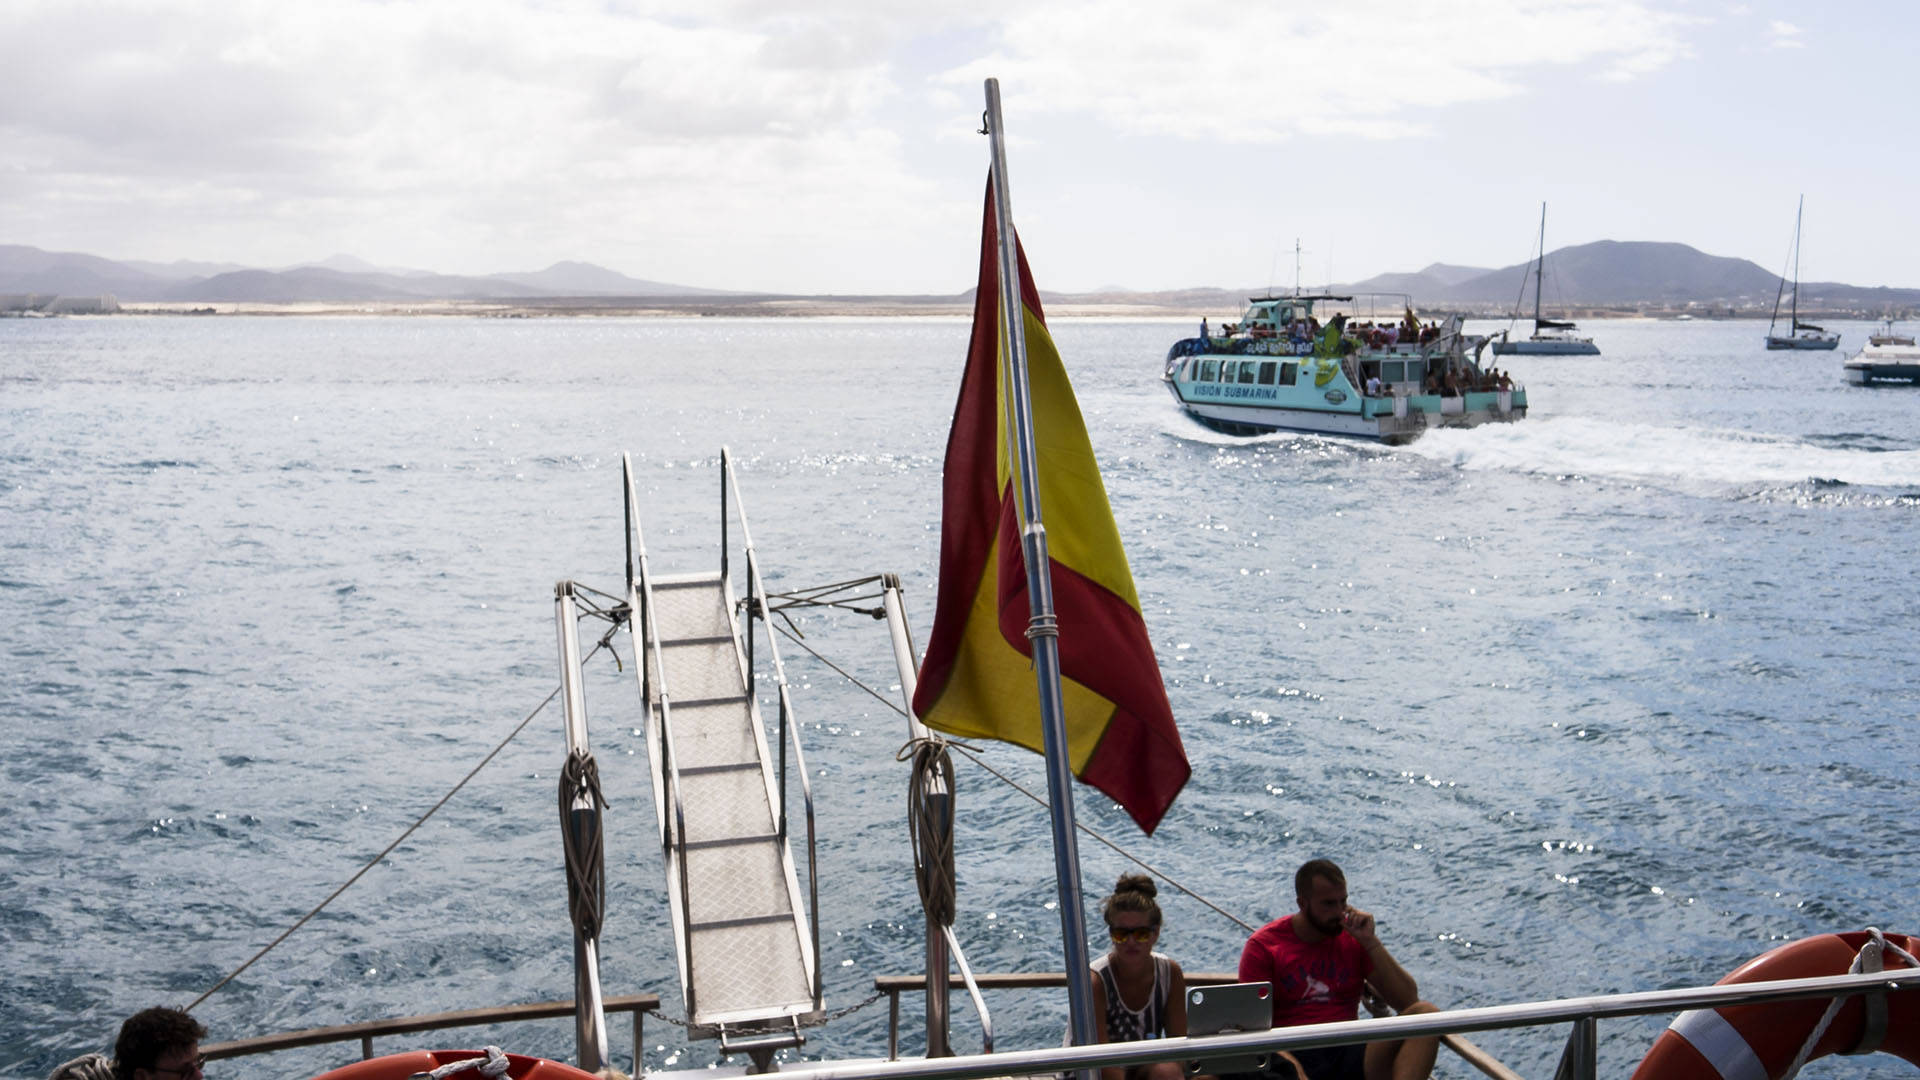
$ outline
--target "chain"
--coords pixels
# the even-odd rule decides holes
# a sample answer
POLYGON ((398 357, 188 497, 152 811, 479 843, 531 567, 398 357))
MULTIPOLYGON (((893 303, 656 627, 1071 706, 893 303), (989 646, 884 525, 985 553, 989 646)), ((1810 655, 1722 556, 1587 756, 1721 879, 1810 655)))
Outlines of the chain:
POLYGON ((825 1016, 818 1022, 822 1024, 833 1022, 873 1004, 885 994, 881 991, 875 991, 865 999, 853 1005, 841 1009, 825 1016))

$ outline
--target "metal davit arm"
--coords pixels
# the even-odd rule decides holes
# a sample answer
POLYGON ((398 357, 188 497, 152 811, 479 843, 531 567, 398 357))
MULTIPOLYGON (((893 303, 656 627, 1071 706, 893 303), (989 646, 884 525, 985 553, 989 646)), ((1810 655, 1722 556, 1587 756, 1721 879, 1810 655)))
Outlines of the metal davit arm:
POLYGON ((563 580, 555 585, 555 608, 568 758, 560 780, 561 812, 569 898, 574 934, 577 1060, 584 1071, 595 1071, 609 1063, 603 998, 597 951, 605 886, 602 816, 596 769, 589 749, 587 717, 584 701, 574 584, 563 580))
MULTIPOLYGON (((928 1058, 951 1055, 950 1044, 948 928, 930 910, 926 912, 924 968, 929 984, 924 999, 928 1058)), ((930 737, 932 732, 913 715, 911 703, 917 689, 917 667, 897 574, 882 574, 882 601, 903 694, 909 743, 917 743, 930 737)), ((926 808, 933 818, 927 823, 941 830, 950 848, 953 820, 953 794, 943 773, 928 769, 918 777, 909 798, 926 808)), ((897 1044, 890 1029, 889 1058, 896 1054, 897 1044)), ((989 1027, 982 1008, 983 1030, 989 1027)))

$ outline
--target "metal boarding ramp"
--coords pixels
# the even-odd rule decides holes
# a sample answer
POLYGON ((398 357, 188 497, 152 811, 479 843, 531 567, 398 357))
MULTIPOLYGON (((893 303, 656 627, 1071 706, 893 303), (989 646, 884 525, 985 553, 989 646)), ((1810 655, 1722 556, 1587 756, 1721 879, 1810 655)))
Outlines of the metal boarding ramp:
POLYGON ((718 1038, 722 1054, 745 1053, 765 1072, 776 1050, 803 1044, 802 1025, 824 1019, 819 953, 813 802, 783 667, 773 635, 763 629, 768 606, 728 451, 721 454, 721 545, 718 571, 665 576, 653 573, 646 554, 630 460, 623 456, 634 669, 646 708, 651 778, 689 1033, 694 1038, 718 1038), (786 799, 789 743, 805 803, 808 895, 804 909, 790 842, 786 799), (770 750, 757 695, 755 624, 760 623, 778 706, 777 758, 770 750), (745 600, 737 599, 728 557, 729 495, 745 553, 745 600))

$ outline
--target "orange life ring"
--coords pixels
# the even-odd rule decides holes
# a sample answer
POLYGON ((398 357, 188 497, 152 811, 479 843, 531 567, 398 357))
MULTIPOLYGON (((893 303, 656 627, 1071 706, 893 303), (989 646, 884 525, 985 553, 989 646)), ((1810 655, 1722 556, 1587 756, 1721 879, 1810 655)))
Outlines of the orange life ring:
MULTIPOLYGON (((1633 1074, 1633 1080, 1780 1080, 1825 1013, 1832 999, 1819 998, 1684 1012, 1663 1032, 1633 1074)), ((1809 1061, 1833 1053, 1864 1053, 1877 1048, 1920 1067, 1920 990, 1884 994, 1885 1022, 1877 1044, 1861 1045, 1866 1031, 1867 995, 1848 997, 1808 1056, 1809 1061)), ((1825 934, 1792 942, 1746 962, 1715 984, 1722 985, 1846 974, 1870 933, 1825 934)), ((1920 938, 1888 932, 1885 941, 1915 956, 1920 938)), ((1889 948, 1883 960, 1886 969, 1901 969, 1909 966, 1889 948)))
MULTIPOLYGON (((382 1056, 353 1063, 322 1074, 314 1080, 405 1080, 416 1073, 428 1072, 445 1065, 466 1059, 487 1057, 486 1051, 464 1050, 421 1050, 382 1056)), ((595 1075, 558 1061, 508 1053, 508 1077, 512 1080, 597 1080, 595 1075)), ((447 1080, 479 1080, 480 1074, 472 1069, 451 1075, 447 1080)))

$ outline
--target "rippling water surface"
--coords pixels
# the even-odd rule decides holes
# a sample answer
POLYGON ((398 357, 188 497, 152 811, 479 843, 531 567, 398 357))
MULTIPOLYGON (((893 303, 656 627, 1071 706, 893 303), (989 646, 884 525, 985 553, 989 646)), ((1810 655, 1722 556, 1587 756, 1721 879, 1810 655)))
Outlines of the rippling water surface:
MULTIPOLYGON (((1452 1007, 1707 983, 1775 941, 1866 925, 1920 932, 1920 871, 1912 836, 1919 796, 1920 392, 1845 387, 1837 355, 1766 354, 1757 324, 1597 323, 1602 359, 1511 358, 1536 407, 1524 424, 1434 434, 1397 450, 1310 437, 1221 438, 1182 419, 1154 377, 1182 322, 1059 321, 1054 328, 1082 401, 1195 773, 1156 836, 1143 840, 1114 805, 1082 789, 1081 818, 1249 922, 1288 911, 1291 868, 1316 854, 1335 857, 1428 998, 1452 1007)), ((0 753, 11 794, 0 809, 0 1074, 31 1076, 105 1041, 134 1009, 191 1000, 303 914, 423 812, 547 695, 557 679, 550 586, 563 577, 611 588, 621 583, 620 451, 634 454, 653 561, 664 572, 711 569, 717 558, 718 451, 731 444, 773 588, 900 572, 922 643, 932 615, 941 454, 968 330, 963 321, 119 318, 0 322, 0 753)), ((322 915, 197 1010, 217 1039, 571 994, 571 958, 552 789, 564 746, 557 712, 546 712, 432 821, 322 915)), ((829 1009, 858 1004, 877 975, 918 971, 921 930, 905 830, 900 718, 789 646, 820 814, 821 923, 829 1009)), ((635 693, 603 655, 587 688, 610 811, 605 979, 610 993, 657 992, 680 1012, 635 693)), ((1058 970, 1059 934, 1046 823, 1036 806, 960 762, 960 932, 977 970, 1058 970)), ((1165 948, 1194 970, 1231 970, 1243 931, 1167 889, 1165 948)), ((843 617, 802 622, 810 643, 884 692, 897 682, 878 623, 843 617)), ((1033 991, 994 998, 999 1046, 1058 1044, 1064 996, 1033 991)), ((809 1056, 882 1053, 884 1003, 815 1032, 809 1056)), ((570 1023, 460 1032, 440 1039, 571 1057, 570 1023)), ((347 1044, 217 1066, 227 1076, 307 1076, 357 1053, 347 1044)), ((1563 1031, 1481 1037, 1526 1076, 1550 1076, 1563 1031)), ((1665 1019, 1603 1023, 1602 1072, 1625 1076, 1665 1019)), ((648 1067, 707 1063, 713 1053, 658 1021, 648 1026, 648 1067)), ((1126 864, 1087 843, 1084 878, 1100 892, 1126 864)), ((1037 758, 990 748, 996 765, 1043 790, 1037 758)), ((1841 1060, 1830 1075, 1864 1076, 1885 1061, 1841 1060)), ((978 1032, 957 998, 959 1046, 978 1032)))

